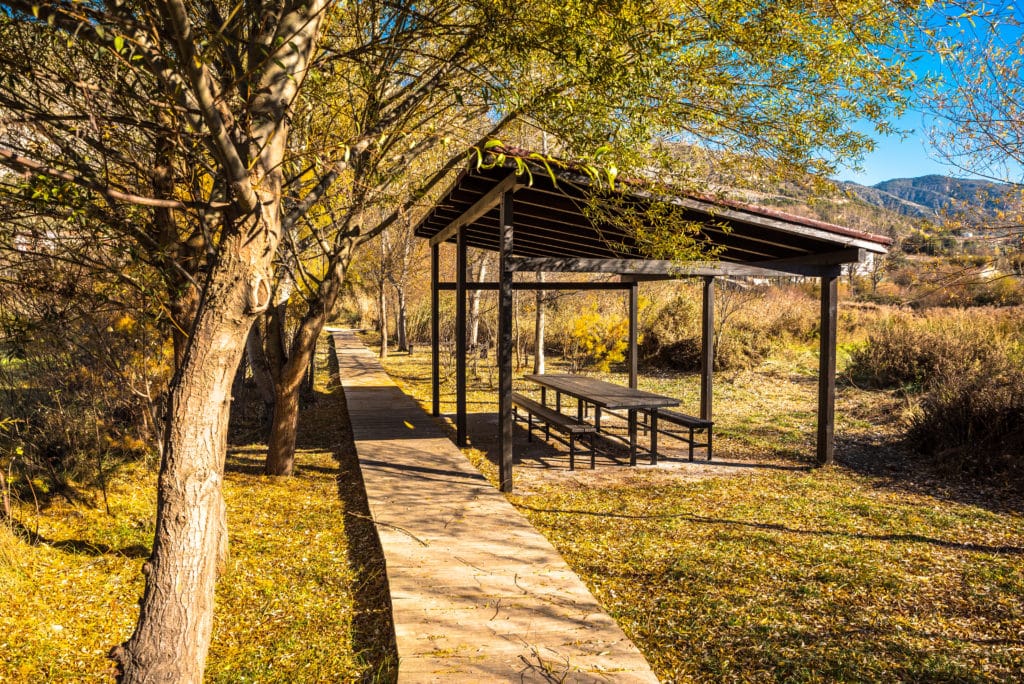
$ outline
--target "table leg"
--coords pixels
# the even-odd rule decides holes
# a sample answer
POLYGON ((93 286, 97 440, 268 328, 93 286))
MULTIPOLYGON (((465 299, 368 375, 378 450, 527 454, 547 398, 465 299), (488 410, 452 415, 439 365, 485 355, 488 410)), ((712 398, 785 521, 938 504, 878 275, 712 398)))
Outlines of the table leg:
POLYGON ((651 465, 657 465, 658 461, 657 443, 658 441, 658 412, 656 407, 650 411, 650 431, 651 465))
POLYGON ((557 390, 556 391, 556 405, 555 409, 557 412, 561 412, 561 392, 557 390))
POLYGON ((598 432, 600 431, 601 421, 601 410, 600 406, 595 406, 595 427, 598 432))
POLYGON ((541 404, 546 406, 547 388, 543 386, 541 388, 541 404))
POLYGON ((581 423, 583 422, 584 412, 584 403, 583 399, 578 398, 577 411, 577 421, 581 423))
POLYGON ((628 411, 628 423, 630 454, 630 466, 636 466, 637 442, 637 423, 636 410, 632 409, 628 411))

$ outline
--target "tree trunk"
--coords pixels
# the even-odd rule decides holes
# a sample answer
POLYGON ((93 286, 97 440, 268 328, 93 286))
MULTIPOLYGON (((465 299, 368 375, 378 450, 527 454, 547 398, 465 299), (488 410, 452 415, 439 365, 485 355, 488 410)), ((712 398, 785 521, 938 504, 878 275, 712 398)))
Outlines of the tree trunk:
POLYGON ((277 385, 271 431, 265 465, 265 474, 275 476, 289 476, 293 474, 300 400, 301 375, 299 381, 284 382, 277 385))
POLYGON ((186 285, 181 287, 180 291, 172 296, 170 308, 171 320, 171 332, 174 355, 174 369, 180 368, 184 361, 184 357, 189 343, 191 328, 196 316, 200 302, 199 294, 194 286, 186 285))
POLYGON ((407 304, 405 291, 404 287, 396 286, 397 302, 396 325, 396 341, 398 349, 404 352, 408 352, 407 325, 407 304))
POLYGON ((259 396, 263 403, 268 422, 273 410, 275 398, 274 382, 269 362, 264 349, 260 325, 257 320, 250 329, 246 342, 246 355, 253 374, 253 379, 259 396))
POLYGON ((283 355, 277 357, 281 365, 275 375, 275 406, 264 471, 266 475, 279 476, 291 475, 294 470, 295 453, 301 388, 315 357, 316 343, 330 312, 337 301, 351 257, 352 240, 340 247, 331 264, 318 296, 308 302, 308 309, 299 324, 292 342, 291 352, 286 361, 283 355))
POLYGON ((224 246, 222 258, 210 273, 187 349, 170 388, 166 438, 158 484, 157 519, 152 556, 143 567, 146 583, 138 622, 131 638, 111 654, 121 667, 121 682, 201 682, 212 629, 215 581, 226 560, 227 546, 225 507, 221 489, 225 455, 231 387, 254 316, 253 308, 273 254, 261 225, 251 228, 260 235, 236 234, 227 238, 235 243, 224 246))
POLYGON ((380 337, 381 335, 379 356, 382 360, 387 357, 388 349, 388 320, 387 307, 386 284, 381 281, 379 289, 379 319, 380 337))
POLYGON ((246 407, 250 401, 245 381, 247 369, 247 364, 245 355, 244 353, 235 371, 231 392, 231 403, 237 412, 239 406, 246 407))
MULTIPOLYGON (((480 313, 480 306, 482 290, 478 289, 473 289, 470 294, 469 311, 469 347, 473 349, 477 348, 479 341, 480 313)), ((483 254, 480 258, 474 277, 475 282, 482 282, 486 276, 487 270, 487 256, 483 254)))
POLYGON ((303 375, 303 379, 300 386, 300 398, 302 406, 306 406, 315 401, 315 382, 317 343, 318 337, 314 337, 309 352, 309 357, 303 375))
MULTIPOLYGON (((543 374, 545 371, 545 325, 546 321, 545 308, 545 296, 543 290, 537 289, 535 298, 536 312, 534 342, 535 353, 534 357, 533 374, 543 374)), ((538 283, 544 283, 544 276, 543 272, 538 272, 536 276, 538 283)))

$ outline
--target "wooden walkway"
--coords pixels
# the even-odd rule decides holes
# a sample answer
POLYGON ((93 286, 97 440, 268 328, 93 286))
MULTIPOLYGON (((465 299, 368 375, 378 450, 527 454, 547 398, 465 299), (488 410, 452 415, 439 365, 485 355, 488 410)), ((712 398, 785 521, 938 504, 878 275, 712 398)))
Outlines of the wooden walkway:
POLYGON ((332 332, 369 503, 384 551, 391 593, 400 664, 398 682, 658 682, 643 656, 601 607, 548 541, 477 472, 445 434, 443 428, 395 385, 369 350, 349 330, 332 332))

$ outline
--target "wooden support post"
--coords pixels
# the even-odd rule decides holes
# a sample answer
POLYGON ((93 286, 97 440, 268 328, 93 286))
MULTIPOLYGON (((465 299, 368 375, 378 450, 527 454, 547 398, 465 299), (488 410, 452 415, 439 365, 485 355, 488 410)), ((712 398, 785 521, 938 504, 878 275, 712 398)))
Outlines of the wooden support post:
POLYGON ((467 418, 466 414, 467 402, 467 291, 466 285, 467 267, 467 250, 466 229, 458 229, 456 277, 456 324, 455 328, 456 344, 456 442, 459 447, 465 447, 467 443, 467 418))
POLYGON ((817 447, 816 460, 819 465, 833 464, 834 454, 835 388, 837 319, 838 267, 835 274, 821 277, 819 372, 818 408, 817 419, 817 447))
POLYGON ((713 383, 714 345, 714 277, 706 276, 703 284, 702 317, 701 378, 700 401, 700 418, 707 420, 712 420, 713 408, 713 383))
POLYGON ((505 191, 500 204, 499 271, 498 336, 499 389, 499 489, 503 492, 511 492, 513 488, 513 455, 512 436, 513 432, 512 397, 513 305, 512 272, 509 268, 509 259, 512 255, 513 243, 513 196, 511 191, 505 191))
POLYGON ((638 387, 638 296, 639 283, 636 281, 632 281, 629 292, 629 387, 635 389, 638 387))
POLYGON ((432 384, 432 416, 440 416, 440 335, 439 313, 440 299, 439 295, 440 269, 440 245, 433 245, 431 249, 431 339, 432 343, 431 354, 432 384))

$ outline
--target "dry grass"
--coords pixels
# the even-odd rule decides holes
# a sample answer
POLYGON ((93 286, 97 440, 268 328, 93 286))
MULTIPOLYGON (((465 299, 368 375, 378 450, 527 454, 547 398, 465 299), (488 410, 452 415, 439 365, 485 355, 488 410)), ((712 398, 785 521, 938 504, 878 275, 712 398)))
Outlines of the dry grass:
POLYGON ((548 486, 515 502, 561 551, 607 609, 645 653, 661 679, 672 681, 1015 681, 1024 669, 1024 526, 1018 517, 877 487, 874 481, 837 468, 806 473, 761 472, 742 478, 712 478, 701 482, 661 484, 642 476, 630 487, 592 487, 576 483, 548 486))
MULTIPOLYGON (((309 436, 301 446, 296 477, 270 480, 261 475, 263 449, 259 444, 231 449, 225 483, 231 558, 217 589, 217 607, 207 675, 210 682, 330 682, 387 679, 387 667, 394 662, 393 634, 386 595, 381 596, 382 561, 372 533, 354 530, 366 516, 366 501, 352 484, 351 441, 340 390, 318 393, 318 405, 304 412, 299 433, 309 436), (339 461, 348 477, 339 483, 339 461)), ((141 566, 152 542, 155 506, 155 472, 139 464, 122 470, 110 484, 110 517, 98 506, 55 503, 37 515, 27 506, 20 507, 17 517, 36 538, 0 523, 0 591, 6 598, 0 611, 0 681, 110 681, 113 668, 105 653, 131 634, 142 589, 141 566)))
MULTIPOLYGON (((709 465, 670 460, 667 467, 631 469, 606 465, 570 473, 554 457, 544 456, 545 468, 528 462, 534 450, 518 439, 515 504, 546 534, 667 681, 1017 681, 1024 670, 1024 522, 1020 496, 1004 489, 934 481, 896 447, 908 405, 900 393, 867 391, 841 383, 837 399, 838 468, 810 469, 806 464, 813 458, 817 359, 814 351, 791 344, 754 369, 720 374, 716 378, 716 459, 709 465)), ((392 356, 385 365, 406 390, 426 402, 429 398, 428 353, 392 356)), ((681 398, 683 411, 695 411, 699 385, 696 376, 668 374, 641 379, 642 387, 681 398)), ((470 413, 494 412, 496 374, 482 368, 469 390, 470 413)), ((491 443, 471 431, 470 459, 493 479, 491 443)), ((450 401, 454 389, 445 385, 443 392, 450 401)), ((455 410, 447 400, 441 410, 455 410)))
POLYGON ((155 504, 155 475, 141 466, 126 469, 110 486, 109 495, 113 516, 107 516, 100 507, 72 506, 60 500, 36 517, 28 506, 20 506, 16 517, 28 530, 18 530, 9 524, 0 524, 0 592, 5 597, 0 615, 0 680, 21 681, 109 681, 112 669, 106 655, 110 648, 130 635, 137 613, 136 602, 142 591, 141 565, 152 541, 155 504), (39 535, 37 544, 27 543, 28 532, 39 535))

